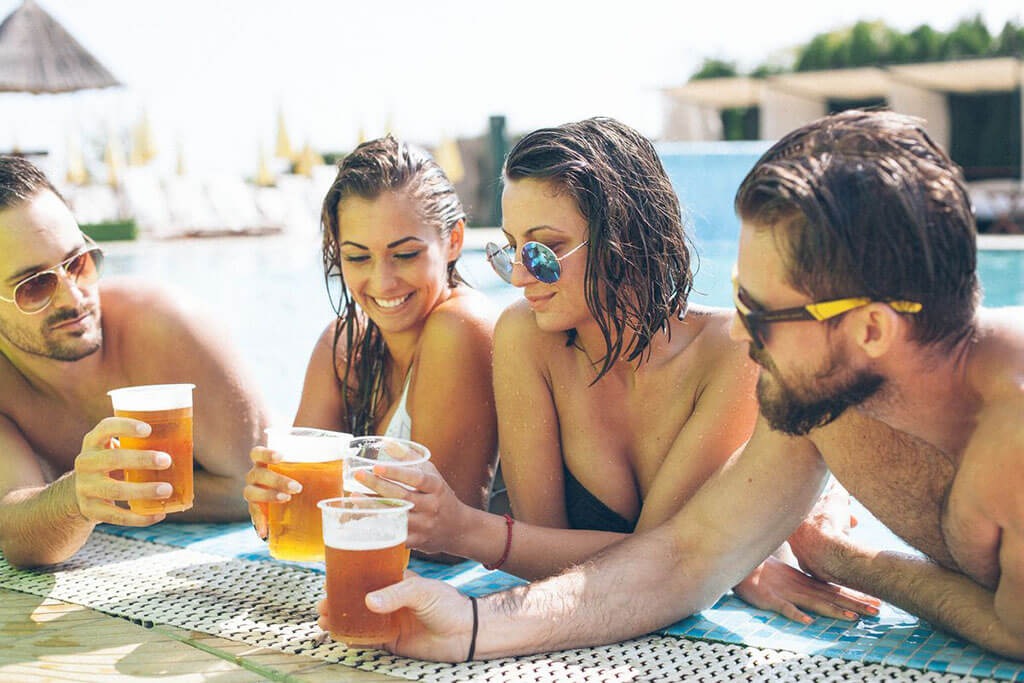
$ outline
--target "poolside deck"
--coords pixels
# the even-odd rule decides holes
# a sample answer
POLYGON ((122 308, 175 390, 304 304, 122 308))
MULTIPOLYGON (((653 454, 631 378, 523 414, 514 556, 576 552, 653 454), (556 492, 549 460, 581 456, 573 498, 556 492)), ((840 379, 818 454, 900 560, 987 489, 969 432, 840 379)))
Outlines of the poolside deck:
POLYGON ((221 681, 246 681, 267 679, 305 681, 341 681, 359 683, 379 683, 398 680, 384 674, 361 671, 302 655, 294 655, 165 625, 148 628, 74 604, 0 588, 0 680, 65 680, 84 681, 139 680, 159 676, 163 680, 181 682, 214 679, 221 681))

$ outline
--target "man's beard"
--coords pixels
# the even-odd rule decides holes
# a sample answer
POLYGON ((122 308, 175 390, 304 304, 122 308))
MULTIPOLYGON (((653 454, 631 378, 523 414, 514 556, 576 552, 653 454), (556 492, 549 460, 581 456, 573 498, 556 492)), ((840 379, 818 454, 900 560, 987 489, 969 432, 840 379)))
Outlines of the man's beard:
POLYGON ((58 361, 73 362, 89 356, 98 351, 102 344, 102 330, 99 326, 99 307, 94 305, 81 310, 61 309, 51 314, 47 317, 43 326, 44 333, 30 332, 7 324, 0 317, 0 335, 16 348, 26 353, 58 361), (97 327, 95 340, 87 340, 79 336, 58 338, 51 336, 55 331, 52 326, 80 317, 87 312, 91 312, 97 327))
POLYGON ((769 357, 751 347, 750 356, 762 369, 757 385, 757 395, 761 413, 773 429, 794 436, 803 436, 816 428, 825 426, 838 418, 849 408, 859 405, 877 393, 884 384, 884 377, 868 370, 860 369, 837 381, 832 379, 835 375, 842 373, 846 364, 845 353, 832 352, 825 370, 814 374, 808 386, 795 388, 782 380, 774 363, 769 357))

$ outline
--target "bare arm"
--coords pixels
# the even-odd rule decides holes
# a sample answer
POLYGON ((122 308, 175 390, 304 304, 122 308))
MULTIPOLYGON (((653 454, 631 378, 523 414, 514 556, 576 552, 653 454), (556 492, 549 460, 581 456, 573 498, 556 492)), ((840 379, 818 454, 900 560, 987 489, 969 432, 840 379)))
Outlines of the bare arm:
MULTIPOLYGON (((809 440, 772 434, 761 422, 747 447, 707 484, 669 522, 649 532, 636 534, 598 554, 586 563, 551 579, 481 599, 477 657, 489 658, 608 643, 647 633, 710 605, 780 545, 805 516, 824 485, 828 469, 809 440)), ((453 661, 466 656, 471 622, 467 601, 446 585, 416 577, 368 595, 367 602, 375 611, 386 612, 409 606, 415 616, 388 648, 402 655, 453 661)))
MULTIPOLYGON (((892 551, 876 551, 859 547, 836 535, 819 546, 821 551, 814 553, 813 565, 807 568, 822 577, 877 596, 910 612, 929 622, 999 654, 1024 660, 1024 636, 1010 632, 997 616, 995 606, 996 596, 964 575, 947 570, 929 560, 892 551)), ((813 530, 807 525, 803 525, 797 535, 813 530)), ((802 562, 808 561, 801 555, 802 562)))
POLYGON ((54 564, 70 557, 84 544, 96 523, 102 522, 133 526, 146 526, 164 519, 164 514, 144 515, 116 506, 115 501, 167 498, 173 490, 168 483, 134 483, 112 478, 110 472, 127 469, 164 469, 171 465, 170 457, 164 453, 109 448, 111 437, 148 434, 150 428, 143 423, 124 418, 106 418, 85 436, 74 469, 46 486, 39 464, 28 443, 9 419, 3 416, 0 420, 0 453, 4 455, 0 469, 0 545, 8 562, 15 566, 24 567, 54 564))
POLYGON ((77 505, 73 473, 69 472, 50 484, 46 484, 42 470, 33 451, 14 423, 0 415, 0 546, 7 561, 14 566, 23 567, 53 564, 69 557, 85 543, 95 524, 82 516, 77 505))
MULTIPOLYGON (((994 609, 999 620, 1009 631, 1015 635, 1019 642, 1024 643, 1024 532, 1017 529, 1005 529, 1000 550, 1000 564, 1002 569, 999 583, 994 596, 994 609)), ((1021 526, 1024 527, 1024 516, 1021 517, 1021 526)), ((1019 658, 1024 658, 1024 654, 1017 654, 1019 658)))
MULTIPOLYGON (((704 366, 704 376, 693 397, 694 407, 676 438, 645 495, 636 530, 641 531, 657 527, 674 515, 697 491, 751 436, 757 416, 757 404, 755 399, 756 367, 749 359, 745 347, 730 340, 728 336, 729 315, 706 323, 707 327, 697 342, 701 344, 701 355, 695 359, 695 365, 704 366)), ((689 395, 671 398, 681 401, 690 400, 689 395)))
POLYGON ((452 299, 431 314, 422 333, 418 359, 409 398, 409 411, 412 422, 412 439, 430 449, 432 462, 461 502, 476 509, 486 509, 491 474, 497 450, 497 423, 491 373, 491 354, 494 319, 475 313, 471 303, 452 299))
POLYGON ((145 362, 155 376, 146 378, 147 383, 168 382, 189 382, 196 385, 194 396, 195 490, 195 503, 192 509, 174 516, 175 521, 238 521, 246 518, 246 504, 242 496, 245 475, 249 468, 248 454, 253 445, 259 443, 267 420, 265 407, 253 381, 244 370, 236 351, 232 350, 222 329, 206 317, 184 309, 163 292, 146 292, 142 300, 147 304, 134 323, 148 344, 139 344, 139 350, 151 355, 145 362), (153 348, 163 349, 167 354, 157 366, 152 359, 153 348))
MULTIPOLYGON (((549 576, 591 556, 626 536, 615 533, 568 529, 564 492, 564 462, 561 446, 561 428, 545 364, 548 340, 537 331, 534 316, 523 301, 507 308, 499 320, 495 333, 494 356, 494 380, 503 473, 516 519, 510 553, 503 569, 518 576, 531 579, 549 576)), ((459 527, 468 530, 460 538, 457 553, 483 562, 494 563, 501 557, 508 536, 504 518, 480 513, 469 516, 459 527)))
POLYGON ((647 533, 637 534, 599 554, 587 563, 550 580, 487 598, 478 647, 481 657, 604 644, 647 633, 710 606, 781 544, 811 508, 827 478, 827 468, 809 440, 788 438, 771 432, 762 421, 747 447, 697 493, 689 503, 667 523, 647 533), (502 636, 505 622, 517 637, 502 636))
POLYGON ((332 431, 347 432, 346 413, 342 385, 337 375, 334 362, 334 338, 337 321, 331 320, 317 341, 310 358, 305 376, 300 404, 293 423, 296 426, 307 427, 332 431))

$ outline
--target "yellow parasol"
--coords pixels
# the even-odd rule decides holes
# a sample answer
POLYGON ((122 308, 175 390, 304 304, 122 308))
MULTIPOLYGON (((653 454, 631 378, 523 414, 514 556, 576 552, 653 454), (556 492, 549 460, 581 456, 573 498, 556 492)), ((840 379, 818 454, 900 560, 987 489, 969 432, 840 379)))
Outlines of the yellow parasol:
POLYGON ((314 151, 308 142, 298 156, 295 163, 294 170, 295 174, 308 177, 312 177, 312 171, 315 166, 324 164, 322 157, 314 151))
POLYGON ((291 160, 295 160, 295 155, 290 142, 289 136, 287 134, 283 109, 279 109, 277 124, 277 135, 275 153, 275 157, 291 160))
POLYGON ((107 144, 104 153, 104 161, 107 167, 108 177, 107 183, 115 188, 120 185, 120 172, 125 163, 123 149, 116 135, 112 134, 108 138, 107 144))
POLYGON ((67 139, 67 170, 66 179, 69 184, 84 185, 89 182, 89 175, 85 165, 82 151, 80 141, 77 135, 70 135, 67 139))
POLYGON ((450 138, 442 137, 439 144, 434 153, 435 160, 442 169, 453 184, 459 183, 465 176, 465 170, 457 142, 450 138))
POLYGON ((157 156, 156 148, 148 115, 144 110, 132 133, 130 153, 130 165, 135 166, 143 165, 153 160, 157 156))
POLYGON ((257 174, 255 180, 255 185, 262 187, 270 187, 275 185, 275 179, 273 175, 270 171, 267 163, 266 154, 261 146, 259 156, 259 164, 257 174))

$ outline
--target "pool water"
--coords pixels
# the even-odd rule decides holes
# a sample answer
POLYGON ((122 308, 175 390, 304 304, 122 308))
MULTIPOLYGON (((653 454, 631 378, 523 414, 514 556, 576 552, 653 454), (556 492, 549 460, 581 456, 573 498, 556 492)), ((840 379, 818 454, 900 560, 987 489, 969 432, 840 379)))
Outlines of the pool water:
MULTIPOLYGON (((264 392, 272 409, 283 419, 290 420, 298 404, 304 370, 316 339, 333 317, 323 279, 316 235, 107 244, 104 248, 107 253, 106 274, 138 276, 176 290, 188 307, 210 318, 211 324, 223 329, 264 392)), ((735 258, 735 243, 720 241, 696 241, 699 261, 691 302, 719 307, 731 307, 731 288, 729 277, 735 258)), ((985 291, 984 304, 992 306, 1024 304, 1024 252, 981 251, 978 265, 985 291)), ((489 295, 500 308, 520 297, 518 290, 504 283, 492 272, 481 251, 469 251, 460 259, 460 269, 468 281, 489 295)))

